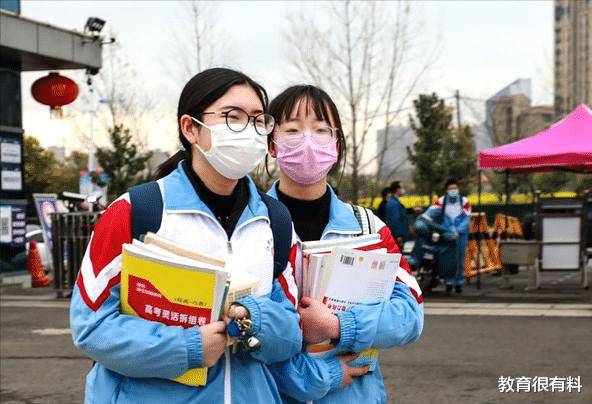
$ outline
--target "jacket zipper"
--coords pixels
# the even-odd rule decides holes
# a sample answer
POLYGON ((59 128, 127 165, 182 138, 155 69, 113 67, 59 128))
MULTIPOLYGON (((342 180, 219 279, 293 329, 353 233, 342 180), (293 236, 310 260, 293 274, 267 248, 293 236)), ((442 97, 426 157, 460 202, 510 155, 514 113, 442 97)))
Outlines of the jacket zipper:
POLYGON ((231 383, 231 370, 230 368, 231 364, 230 355, 230 351, 227 346, 225 349, 225 365, 224 399, 224 404, 232 404, 231 383))

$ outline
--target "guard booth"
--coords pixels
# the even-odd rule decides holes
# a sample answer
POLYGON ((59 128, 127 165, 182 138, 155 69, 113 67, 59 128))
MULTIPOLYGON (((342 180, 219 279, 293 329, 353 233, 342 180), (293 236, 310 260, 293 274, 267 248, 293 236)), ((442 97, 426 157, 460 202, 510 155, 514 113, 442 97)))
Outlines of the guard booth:
POLYGON ((539 271, 581 271, 582 286, 588 287, 589 283, 587 268, 587 263, 592 242, 589 228, 592 223, 592 205, 587 195, 581 198, 541 198, 538 203, 537 218, 538 235, 540 241, 539 264, 539 271))
POLYGON ((56 289, 58 297, 70 297, 91 236, 95 226, 102 212, 85 212, 55 213, 51 215, 52 219, 53 256, 54 278, 54 285, 56 289))

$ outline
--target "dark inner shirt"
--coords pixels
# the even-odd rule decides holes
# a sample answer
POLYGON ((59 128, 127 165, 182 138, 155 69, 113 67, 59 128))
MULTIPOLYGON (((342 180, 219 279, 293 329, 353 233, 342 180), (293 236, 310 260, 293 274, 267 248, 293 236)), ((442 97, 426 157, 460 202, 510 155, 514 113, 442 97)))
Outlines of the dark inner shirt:
POLYGON ((219 195, 211 191, 207 187, 199 177, 192 169, 188 168, 188 164, 187 160, 183 165, 184 169, 197 194, 214 214, 217 219, 225 230, 229 239, 241 215, 248 203, 249 195, 249 190, 246 177, 240 179, 237 184, 231 195, 219 195))
POLYGON ((278 199, 285 204, 291 214, 296 232, 302 241, 320 240, 324 230, 328 223, 331 197, 328 186, 325 194, 321 197, 315 200, 302 200, 293 198, 283 193, 277 188, 278 199))

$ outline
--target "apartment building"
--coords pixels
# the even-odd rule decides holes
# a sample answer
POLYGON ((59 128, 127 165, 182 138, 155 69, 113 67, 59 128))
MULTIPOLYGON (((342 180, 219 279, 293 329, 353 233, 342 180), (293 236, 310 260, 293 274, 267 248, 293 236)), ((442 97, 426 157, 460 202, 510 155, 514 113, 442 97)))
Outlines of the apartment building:
POLYGON ((563 117, 582 103, 592 107, 592 0, 555 0, 554 42, 554 96, 555 120, 563 117))

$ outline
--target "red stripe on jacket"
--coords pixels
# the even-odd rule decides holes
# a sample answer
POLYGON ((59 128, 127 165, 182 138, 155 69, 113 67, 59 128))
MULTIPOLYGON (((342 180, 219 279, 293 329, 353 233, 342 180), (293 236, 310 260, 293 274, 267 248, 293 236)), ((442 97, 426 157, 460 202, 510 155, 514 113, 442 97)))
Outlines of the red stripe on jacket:
POLYGON ((100 288, 101 287, 96 280, 104 269, 109 264, 122 253, 122 245, 125 243, 131 243, 132 238, 131 231, 131 206, 128 201, 121 199, 110 205, 101 216, 95 226, 89 247, 89 253, 90 261, 83 261, 83 266, 90 265, 91 271, 85 270, 81 270, 78 275, 77 282, 81 295, 86 304, 94 311, 98 310, 103 302, 108 298, 111 288, 120 282, 120 272, 116 274, 110 279, 102 290, 95 290, 93 294, 99 296, 94 300, 90 297, 90 293, 86 289, 87 286, 100 288), (94 275, 94 279, 83 279, 85 275, 86 277, 94 275))
POLYGON ((111 205, 103 214, 99 220, 95 228, 95 232, 90 247, 90 256, 93 266, 93 270, 96 275, 108 264, 115 258, 122 253, 122 245, 126 243, 131 243, 132 239, 131 230, 131 206, 126 200, 119 200, 111 205))
MULTIPOLYGON (((395 281, 405 284, 415 298, 418 304, 423 303, 423 296, 419 287, 415 279, 410 266, 404 257, 402 255, 401 257, 399 266, 405 270, 412 279, 409 280, 409 284, 399 277, 398 276, 395 281)), ((395 241, 389 228, 385 224, 378 232, 381 238, 381 247, 377 248, 387 248, 388 253, 401 253, 397 243, 395 241)))
MULTIPOLYGON (((296 300, 295 296, 291 293, 289 289, 290 289, 286 279, 284 275, 281 274, 278 276, 278 280, 288 300, 296 307, 296 300)), ((295 243, 291 248, 289 254, 288 262, 291 267, 291 275, 294 280, 295 284, 297 285, 296 273, 295 272, 296 262, 297 246, 295 243)))
MULTIPOLYGON (((389 228, 385 224, 378 232, 380 235, 382 242, 382 246, 379 248, 387 248, 388 253, 401 253, 397 243, 395 241, 389 228)), ((412 276, 412 271, 406 259, 402 255, 400 262, 400 266, 407 272, 412 276)))

